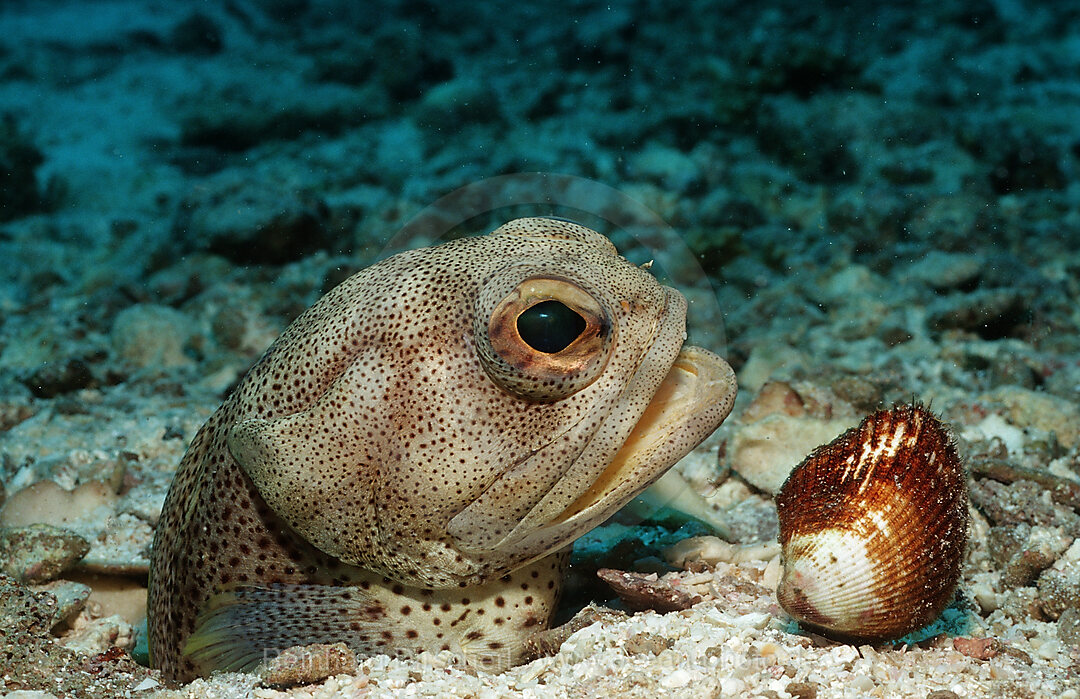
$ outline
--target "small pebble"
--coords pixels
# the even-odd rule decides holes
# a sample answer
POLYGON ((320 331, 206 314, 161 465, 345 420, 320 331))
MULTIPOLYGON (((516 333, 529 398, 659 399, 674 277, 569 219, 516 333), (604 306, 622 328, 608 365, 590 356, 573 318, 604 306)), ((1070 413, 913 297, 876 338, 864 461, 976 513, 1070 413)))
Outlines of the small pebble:
POLYGON ((105 653, 114 648, 129 650, 135 646, 135 633, 133 627, 119 615, 113 615, 86 621, 84 616, 77 619, 73 629, 62 637, 61 643, 66 647, 83 655, 97 655, 105 653))
POLYGON ((138 692, 151 690, 161 686, 159 682, 150 677, 146 677, 139 684, 132 688, 132 691, 138 692))
POLYGON ((356 656, 345 644, 340 642, 332 644, 314 644, 306 646, 296 646, 282 651, 278 656, 263 663, 254 672, 264 684, 279 687, 289 687, 317 683, 338 674, 354 674, 358 666, 356 656))
POLYGON ((819 690, 815 684, 807 682, 791 682, 785 688, 786 692, 796 699, 816 699, 819 690))
POLYGON ((1059 618, 1057 624, 1057 632, 1059 640, 1066 644, 1080 647, 1080 607, 1071 607, 1063 612, 1059 618))
POLYGON ((1080 609, 1080 539, 1077 539, 1061 557, 1050 567, 1040 574, 1036 583, 1038 589, 1041 608, 1044 613, 1052 619, 1060 617, 1069 609, 1080 609))
POLYGON ((1001 652, 1003 644, 998 640, 994 638, 954 638, 953 643, 954 649, 967 656, 982 660, 988 660, 996 656, 1001 652))
POLYGON ((627 639, 623 646, 623 648, 627 654, 634 655, 645 653, 646 654, 656 655, 666 649, 670 649, 674 644, 675 640, 650 633, 638 633, 627 639))
POLYGON ((661 678, 660 685, 666 689, 675 689, 685 687, 691 682, 692 678, 690 674, 685 670, 681 669, 677 669, 661 678))
POLYGON ((34 592, 47 592, 57 599, 57 605, 53 621, 54 625, 68 621, 76 614, 83 609, 91 592, 91 588, 84 584, 67 580, 55 580, 34 588, 34 592))
POLYGON ((642 574, 603 568, 597 571, 597 576, 611 587, 629 608, 637 610, 651 609, 662 613, 686 609, 701 601, 700 597, 674 587, 670 581, 658 578, 655 573, 649 574, 642 574))
POLYGON ((0 528, 0 570, 21 582, 29 584, 48 582, 72 567, 88 553, 91 544, 75 533, 46 524, 33 524, 25 527, 10 527, 0 528))

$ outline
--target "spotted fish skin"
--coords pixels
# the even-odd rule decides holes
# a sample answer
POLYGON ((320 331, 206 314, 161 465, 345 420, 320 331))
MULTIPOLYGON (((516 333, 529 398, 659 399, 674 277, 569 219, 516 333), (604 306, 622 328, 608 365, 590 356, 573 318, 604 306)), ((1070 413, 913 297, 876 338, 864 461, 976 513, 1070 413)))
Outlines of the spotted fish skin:
POLYGON ((153 546, 148 611, 152 662, 167 678, 186 681, 218 669, 249 669, 277 650, 299 644, 344 641, 360 654, 450 650, 478 668, 499 670, 521 661, 524 639, 546 627, 559 592, 566 547, 640 492, 717 427, 730 412, 736 389, 731 367, 708 351, 684 346, 686 304, 680 295, 619 256, 606 237, 573 223, 549 219, 519 219, 488 235, 398 254, 352 276, 321 299, 286 330, 194 437, 167 495, 153 546), (535 350, 518 318, 544 301, 556 301, 580 317, 569 345, 535 350))

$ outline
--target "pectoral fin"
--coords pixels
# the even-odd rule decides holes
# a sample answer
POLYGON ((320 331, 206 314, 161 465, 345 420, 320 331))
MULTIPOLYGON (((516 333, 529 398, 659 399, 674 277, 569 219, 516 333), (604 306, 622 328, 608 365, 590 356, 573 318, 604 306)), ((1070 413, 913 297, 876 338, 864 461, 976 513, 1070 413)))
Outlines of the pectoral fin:
POLYGON ((403 657, 425 651, 451 651, 469 666, 501 672, 522 659, 524 638, 547 626, 566 555, 560 552, 516 571, 506 579, 467 589, 431 590, 391 584, 378 577, 348 586, 306 584, 230 585, 213 594, 196 620, 196 628, 181 650, 205 676, 213 671, 248 671, 290 647, 343 642, 360 655, 388 654, 403 657))
POLYGON ((384 641, 383 631, 393 627, 385 606, 375 595, 368 594, 359 587, 337 587, 316 585, 274 584, 267 586, 236 585, 226 588, 212 596, 197 620, 196 629, 188 639, 182 651, 205 673, 215 670, 236 671, 250 670, 265 659, 272 658, 290 646, 343 641, 357 652, 378 653, 378 641, 384 641))

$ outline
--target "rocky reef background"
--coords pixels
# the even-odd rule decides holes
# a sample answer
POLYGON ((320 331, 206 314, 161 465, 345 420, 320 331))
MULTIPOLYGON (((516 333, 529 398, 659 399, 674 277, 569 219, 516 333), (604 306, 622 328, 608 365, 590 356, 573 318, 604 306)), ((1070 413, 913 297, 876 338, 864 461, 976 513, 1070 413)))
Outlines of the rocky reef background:
MULTIPOLYGON (((443 658, 365 660, 355 675, 292 691, 296 696, 458 692, 499 695, 934 696, 1077 697, 1080 667, 1080 7, 1068 3, 938 0, 885 8, 851 2, 661 2, 463 3, 242 0, 199 4, 144 0, 5 0, 0 7, 0 497, 0 688, 77 696, 142 696, 161 689, 156 675, 132 661, 145 589, 147 550, 171 474, 199 425, 288 322, 346 275, 395 250, 488 230, 511 217, 537 213, 570 216, 609 234, 629 259, 646 262, 690 297, 693 340, 723 353, 739 373, 741 398, 730 421, 679 469, 715 506, 715 516, 736 544, 770 542, 777 534, 771 495, 800 458, 875 408, 918 397, 954 430, 971 477, 972 537, 961 587, 943 628, 907 645, 853 647, 802 633, 776 605, 764 561, 713 560, 661 578, 705 600, 686 612, 644 615, 583 630, 553 655, 499 677, 472 676, 443 658)), ((608 553, 608 565, 664 572, 660 548, 633 537, 608 553)), ((274 696, 251 676, 227 676, 169 696, 274 696)))

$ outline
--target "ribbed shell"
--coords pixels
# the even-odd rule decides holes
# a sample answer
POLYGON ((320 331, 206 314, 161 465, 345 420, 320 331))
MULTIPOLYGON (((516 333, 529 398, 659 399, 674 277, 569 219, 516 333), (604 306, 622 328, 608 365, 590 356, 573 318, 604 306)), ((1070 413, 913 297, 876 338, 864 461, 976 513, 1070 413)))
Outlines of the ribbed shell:
POLYGON ((966 479, 956 448, 943 424, 927 408, 913 403, 874 413, 830 443, 814 450, 789 476, 776 499, 785 569, 776 593, 784 610, 810 627, 844 638, 870 640, 894 639, 932 622, 952 599, 965 550, 968 524, 966 479))

